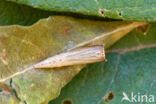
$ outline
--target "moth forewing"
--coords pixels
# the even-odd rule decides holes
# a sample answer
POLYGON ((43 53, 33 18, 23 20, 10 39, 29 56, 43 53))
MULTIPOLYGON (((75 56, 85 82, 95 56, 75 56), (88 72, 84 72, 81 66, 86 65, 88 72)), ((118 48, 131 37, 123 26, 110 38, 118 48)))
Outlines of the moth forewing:
POLYGON ((70 51, 56 55, 38 63, 39 64, 34 65, 35 68, 53 68, 65 66, 75 65, 82 64, 94 63, 96 62, 105 61, 105 54, 103 45, 99 45, 101 46, 95 46, 87 47, 70 51))

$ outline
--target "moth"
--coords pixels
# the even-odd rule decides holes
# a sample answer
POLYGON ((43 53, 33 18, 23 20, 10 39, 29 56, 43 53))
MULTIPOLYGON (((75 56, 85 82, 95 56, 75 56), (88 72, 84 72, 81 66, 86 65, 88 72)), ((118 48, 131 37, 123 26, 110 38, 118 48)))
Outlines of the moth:
POLYGON ((93 63, 97 62, 106 61, 105 56, 104 46, 102 45, 97 45, 99 46, 94 46, 86 47, 70 51, 68 51, 64 53, 59 54, 46 59, 45 60, 40 62, 35 65, 34 64, 34 68, 38 69, 39 68, 53 68, 67 66, 82 64, 86 64, 93 63))

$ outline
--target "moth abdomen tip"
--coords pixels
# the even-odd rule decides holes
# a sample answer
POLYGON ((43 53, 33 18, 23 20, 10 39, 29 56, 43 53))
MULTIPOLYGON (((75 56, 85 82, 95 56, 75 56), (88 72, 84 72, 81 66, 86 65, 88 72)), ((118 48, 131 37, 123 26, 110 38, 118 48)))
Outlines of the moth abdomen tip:
POLYGON ((38 65, 34 65, 35 70, 36 69, 38 69, 42 66, 38 65))

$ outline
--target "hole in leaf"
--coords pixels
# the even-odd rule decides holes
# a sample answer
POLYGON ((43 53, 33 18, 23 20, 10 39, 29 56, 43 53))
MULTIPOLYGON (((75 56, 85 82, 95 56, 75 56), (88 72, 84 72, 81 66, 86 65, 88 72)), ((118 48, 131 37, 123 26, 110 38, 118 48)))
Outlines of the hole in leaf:
POLYGON ((122 14, 123 13, 119 12, 119 16, 122 16, 122 14))
POLYGON ((101 9, 99 9, 99 13, 100 15, 104 15, 104 11, 101 9))
POLYGON ((64 100, 62 104, 72 104, 72 101, 70 100, 64 100))
POLYGON ((109 92, 107 96, 106 94, 105 101, 106 102, 108 102, 114 98, 114 93, 113 92, 109 92))
POLYGON ((114 94, 111 92, 110 94, 109 92, 108 99, 111 100, 114 98, 114 94))

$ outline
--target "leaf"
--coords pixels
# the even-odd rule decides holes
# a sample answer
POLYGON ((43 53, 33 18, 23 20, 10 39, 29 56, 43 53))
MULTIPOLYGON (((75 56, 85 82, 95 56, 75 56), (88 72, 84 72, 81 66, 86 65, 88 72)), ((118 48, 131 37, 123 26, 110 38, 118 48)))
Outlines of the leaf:
POLYGON ((42 18, 46 18, 50 16, 48 15, 52 15, 55 13, 45 11, 32 8, 28 7, 29 6, 20 5, 10 2, 8 2, 4 0, 0 0, 0 25, 10 25, 14 24, 25 25, 30 25, 34 23, 40 19, 42 18))
POLYGON ((86 15, 93 15, 101 17, 106 17, 116 19, 128 20, 135 21, 148 21, 152 22, 156 21, 155 17, 156 15, 156 11, 155 6, 156 8, 156 1, 154 0, 136 0, 138 1, 132 0, 108 0, 67 0, 37 0, 39 1, 33 0, 9 0, 7 1, 12 1, 21 4, 23 4, 31 6, 35 8, 37 8, 50 11, 63 12, 67 12, 78 13, 86 15))
MULTIPOLYGON (((131 101, 131 94, 132 92, 137 96, 145 95, 145 93, 148 97, 148 102, 145 102, 147 100, 144 98, 144 103, 140 103, 143 104, 147 104, 149 101, 149 96, 151 95, 156 96, 156 57, 156 34, 155 36, 156 31, 155 28, 156 24, 152 24, 150 29, 147 35, 142 35, 140 32, 134 31, 127 35, 112 46, 107 52, 106 56, 108 61, 106 63, 102 62, 88 65, 69 83, 62 89, 60 96, 56 99, 52 101, 48 104, 131 104, 129 103, 137 104, 141 104, 138 102, 131 102, 125 101, 121 102, 121 101, 123 97, 123 92, 125 92, 131 101)), ((155 103, 150 103, 153 104, 155 103)))
POLYGON ((127 33, 133 29, 139 26, 145 25, 146 23, 137 22, 131 23, 133 22, 109 22, 95 21, 91 21, 84 19, 78 19, 67 17, 54 16, 56 17, 52 17, 45 19, 41 20, 37 23, 32 26, 26 27, 19 26, 15 25, 11 26, 0 27, 0 76, 1 74, 0 81, 0 87, 1 91, 0 98, 0 102, 4 104, 26 104, 24 103, 31 104, 47 104, 50 99, 54 99, 59 95, 61 88, 67 84, 82 68, 85 65, 79 65, 67 67, 57 68, 57 70, 38 70, 33 68, 33 65, 42 60, 48 57, 52 56, 56 54, 70 49, 75 48, 96 44, 103 44, 104 42, 105 47, 108 47, 127 33))

